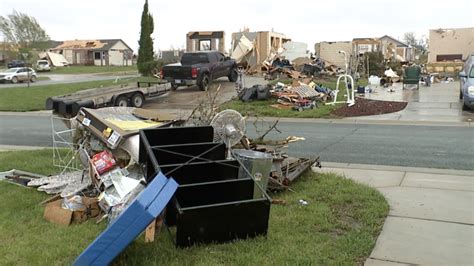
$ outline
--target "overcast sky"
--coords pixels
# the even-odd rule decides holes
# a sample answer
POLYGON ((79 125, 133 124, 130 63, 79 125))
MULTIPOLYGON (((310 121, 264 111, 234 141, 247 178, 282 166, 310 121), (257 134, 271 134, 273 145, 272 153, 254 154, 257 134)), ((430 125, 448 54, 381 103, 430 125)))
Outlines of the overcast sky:
MULTIPOLYGON (((254 0, 214 1, 207 0, 191 1, 174 0, 170 1, 149 0, 149 8, 154 18, 155 30, 153 34, 155 49, 185 48, 186 33, 190 31, 213 31, 224 30, 226 34, 226 49, 229 48, 231 33, 247 27, 252 31, 267 31, 272 30, 285 34, 294 41, 305 42, 310 50, 314 50, 314 43, 321 41, 343 41, 358 37, 380 37, 386 34, 401 40, 404 32, 415 32, 418 37, 428 36, 428 29, 447 28, 474 27, 474 0, 429 1, 401 0, 386 1, 374 0, 345 0, 311 1, 296 0, 284 1, 268 0, 258 1, 254 0)), ((34 16, 53 40, 94 39, 122 39, 137 53, 140 25, 140 21, 144 0, 0 0, 0 15, 4 16, 12 13, 13 9, 34 16)))

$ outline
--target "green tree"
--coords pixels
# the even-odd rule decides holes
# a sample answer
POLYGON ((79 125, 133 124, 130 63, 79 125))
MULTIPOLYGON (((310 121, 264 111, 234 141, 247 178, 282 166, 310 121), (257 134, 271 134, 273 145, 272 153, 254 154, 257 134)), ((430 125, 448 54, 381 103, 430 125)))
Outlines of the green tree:
POLYGON ((28 15, 14 10, 12 14, 5 16, 0 16, 0 30, 3 34, 6 41, 11 43, 11 44, 19 46, 19 48, 28 48, 33 46, 38 43, 48 41, 50 39, 46 32, 39 24, 34 17, 28 15))
POLYGON ((154 60, 153 44, 153 40, 151 36, 154 30, 154 23, 152 15, 148 12, 148 0, 146 0, 144 6, 142 14, 141 23, 141 29, 139 43, 138 57, 137 66, 139 71, 142 75, 147 76, 151 74, 155 63, 154 60))
POLYGON ((405 33, 403 38, 406 43, 407 44, 413 46, 414 46, 418 45, 418 41, 414 32, 407 32, 405 33))

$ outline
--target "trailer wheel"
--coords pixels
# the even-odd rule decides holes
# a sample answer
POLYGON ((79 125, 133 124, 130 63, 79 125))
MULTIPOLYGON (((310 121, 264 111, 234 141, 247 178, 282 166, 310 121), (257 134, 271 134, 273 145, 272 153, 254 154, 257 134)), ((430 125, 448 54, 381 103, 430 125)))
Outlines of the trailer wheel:
POLYGON ((133 107, 140 108, 143 106, 145 100, 143 95, 141 93, 137 93, 132 96, 131 101, 133 107))
POLYGON ((128 98, 125 96, 119 96, 116 101, 115 104, 116 106, 123 107, 127 107, 128 105, 128 98))

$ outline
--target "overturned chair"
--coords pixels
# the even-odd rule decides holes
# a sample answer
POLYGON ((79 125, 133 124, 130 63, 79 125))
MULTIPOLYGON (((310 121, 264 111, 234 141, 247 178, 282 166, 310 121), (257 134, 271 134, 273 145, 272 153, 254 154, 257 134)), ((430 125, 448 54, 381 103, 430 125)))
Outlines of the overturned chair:
POLYGON ((403 83, 402 88, 405 89, 405 85, 408 84, 416 84, 417 86, 417 90, 419 90, 419 83, 421 75, 421 69, 417 66, 411 66, 406 68, 403 78, 403 83))

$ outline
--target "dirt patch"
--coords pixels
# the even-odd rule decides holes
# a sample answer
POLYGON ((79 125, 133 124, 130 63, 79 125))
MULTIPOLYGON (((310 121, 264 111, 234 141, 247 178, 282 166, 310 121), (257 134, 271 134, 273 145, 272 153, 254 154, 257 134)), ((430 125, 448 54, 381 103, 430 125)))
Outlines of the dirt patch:
POLYGON ((349 107, 346 105, 337 109, 331 112, 335 116, 345 117, 366 116, 383 114, 397 112, 404 109, 407 105, 407 102, 382 101, 365 99, 363 98, 355 98, 355 105, 349 107))

